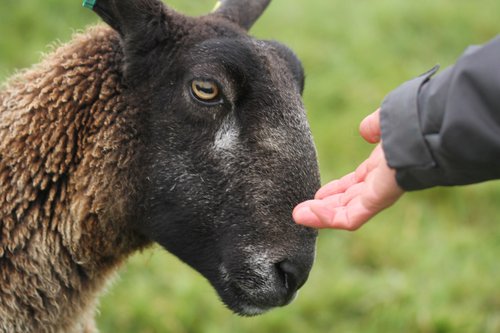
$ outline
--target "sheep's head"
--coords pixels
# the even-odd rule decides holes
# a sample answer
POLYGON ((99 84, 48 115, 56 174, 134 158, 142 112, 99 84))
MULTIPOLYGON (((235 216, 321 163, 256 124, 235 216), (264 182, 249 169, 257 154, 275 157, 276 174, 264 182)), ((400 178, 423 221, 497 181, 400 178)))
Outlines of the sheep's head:
POLYGON ((265 0, 223 0, 214 13, 196 18, 186 17, 175 12, 158 0, 97 0, 94 10, 119 33, 124 54, 124 75, 129 88, 127 92, 129 100, 142 110, 141 134, 145 149, 141 156, 141 195, 136 226, 140 233, 157 242, 201 273, 210 281, 229 308, 242 315, 255 315, 274 307, 288 304, 307 278, 314 259, 316 231, 293 224, 291 214, 294 205, 311 197, 320 185, 315 151, 301 98, 304 82, 303 70, 300 62, 288 48, 276 42, 257 40, 247 35, 247 31, 270 2, 265 0))

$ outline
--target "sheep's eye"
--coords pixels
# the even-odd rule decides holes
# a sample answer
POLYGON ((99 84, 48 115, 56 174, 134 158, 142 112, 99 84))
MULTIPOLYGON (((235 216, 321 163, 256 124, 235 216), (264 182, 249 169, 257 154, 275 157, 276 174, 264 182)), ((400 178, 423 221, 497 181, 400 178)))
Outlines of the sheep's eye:
POLYGON ((219 103, 221 100, 219 87, 217 83, 213 81, 209 80, 202 80, 196 79, 191 82, 191 91, 193 96, 199 101, 205 103, 212 104, 219 103))

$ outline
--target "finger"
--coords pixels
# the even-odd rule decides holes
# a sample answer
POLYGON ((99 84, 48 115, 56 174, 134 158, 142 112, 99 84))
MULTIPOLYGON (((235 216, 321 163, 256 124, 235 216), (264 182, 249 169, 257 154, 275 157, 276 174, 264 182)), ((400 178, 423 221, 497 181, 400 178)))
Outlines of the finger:
POLYGON ((315 228, 320 228, 322 227, 322 223, 318 216, 312 212, 309 206, 305 205, 299 205, 294 209, 293 214, 293 218, 296 223, 299 224, 310 227, 315 228))
POLYGON ((345 206, 352 200, 356 197, 363 194, 363 192, 366 188, 366 184, 364 182, 351 185, 345 192, 336 194, 326 197, 322 200, 325 205, 331 208, 337 208, 335 207, 345 206))
POLYGON ((381 159, 384 159, 384 155, 381 144, 377 144, 370 154, 369 157, 358 166, 355 171, 355 177, 358 182, 364 181, 369 173, 379 165, 381 159))
POLYGON ((362 204, 360 197, 356 197, 346 207, 342 207, 335 215, 335 218, 332 222, 337 228, 349 231, 353 231, 357 230, 362 226, 372 217, 377 213, 370 211, 362 204))
POLYGON ((379 211, 369 211, 363 206, 359 197, 357 197, 346 206, 342 206, 332 209, 316 204, 311 205, 310 210, 318 217, 319 221, 315 221, 315 225, 321 228, 329 228, 340 229, 350 231, 354 231, 358 229, 379 211))
POLYGON ((371 165, 369 164, 370 162, 368 158, 367 160, 363 161, 356 169, 354 173, 355 173, 355 179, 359 182, 364 181, 365 177, 366 179, 368 172, 372 169, 368 167, 371 165))
POLYGON ((315 199, 322 199, 328 196, 334 195, 335 194, 344 192, 347 188, 351 186, 357 182, 356 176, 354 172, 353 172, 337 180, 335 180, 327 184, 322 187, 316 192, 315 199))
POLYGON ((363 120, 360 124, 359 130, 361 135, 367 142, 372 143, 376 143, 380 141, 381 132, 380 127, 380 108, 365 118, 363 120))
POLYGON ((382 159, 384 159, 384 155, 381 144, 378 144, 373 150, 370 155, 366 161, 367 175, 368 177, 368 174, 379 166, 382 159))
POLYGON ((335 213, 338 208, 331 208, 326 206, 324 202, 319 201, 315 201, 310 204, 309 208, 311 212, 316 216, 316 221, 315 219, 314 224, 309 224, 314 226, 316 228, 335 228, 335 226, 331 224, 335 217, 335 213))

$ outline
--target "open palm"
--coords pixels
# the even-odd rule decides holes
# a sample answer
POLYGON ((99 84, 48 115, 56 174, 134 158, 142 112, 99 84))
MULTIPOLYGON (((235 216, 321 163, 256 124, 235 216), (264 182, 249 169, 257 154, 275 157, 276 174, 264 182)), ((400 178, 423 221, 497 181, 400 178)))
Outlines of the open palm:
MULTIPOLYGON (((318 190, 314 200, 305 201, 294 208, 293 215, 295 221, 300 224, 316 228, 332 228, 350 230, 356 230, 377 213, 393 204, 404 192, 398 185, 395 178, 395 170, 388 167, 382 147, 380 142, 366 160, 358 166, 355 171, 337 180, 332 181, 318 190)), ((380 139, 379 109, 364 119, 360 126, 360 132, 364 139, 371 143, 378 143, 380 139)))

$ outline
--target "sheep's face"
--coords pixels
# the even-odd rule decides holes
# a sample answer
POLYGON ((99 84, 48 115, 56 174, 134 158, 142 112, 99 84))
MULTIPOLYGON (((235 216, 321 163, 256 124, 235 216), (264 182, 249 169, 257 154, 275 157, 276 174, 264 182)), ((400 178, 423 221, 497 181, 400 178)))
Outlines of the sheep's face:
MULTIPOLYGON (((161 245, 197 270, 209 280, 229 308, 242 315, 255 315, 274 307, 288 304, 305 281, 313 263, 316 231, 292 223, 291 211, 296 204, 313 196, 320 183, 315 151, 301 98, 304 76, 301 64, 289 49, 275 42, 259 41, 248 36, 245 30, 225 17, 224 7, 215 14, 195 19, 181 17, 162 7, 170 29, 165 37, 156 34, 153 50, 136 49, 137 45, 124 38, 125 74, 131 84, 131 100, 143 109, 144 153, 141 157, 142 196, 137 227, 140 232, 161 245)), ((156 31, 140 42, 150 43, 156 31)), ((236 3, 229 1, 226 5, 233 11, 236 3)), ((140 4, 156 2, 142 0, 140 4)))

